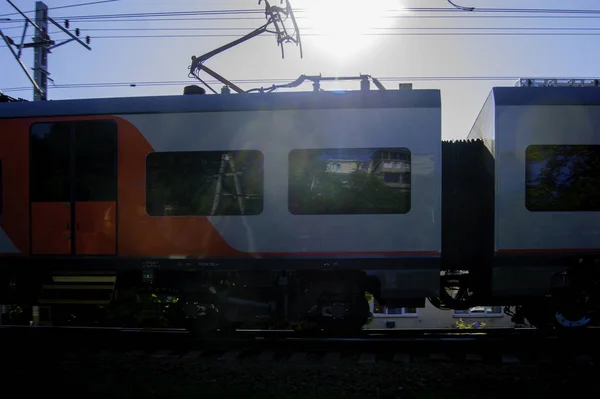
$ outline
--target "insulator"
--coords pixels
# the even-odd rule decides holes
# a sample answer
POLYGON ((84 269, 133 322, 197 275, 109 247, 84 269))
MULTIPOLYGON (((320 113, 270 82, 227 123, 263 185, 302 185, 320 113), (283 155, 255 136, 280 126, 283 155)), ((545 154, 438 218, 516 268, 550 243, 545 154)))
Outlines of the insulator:
POLYGON ((69 21, 67 18, 64 22, 65 28, 66 28, 68 29, 70 25, 69 22, 69 21))
POLYGON ((80 34, 80 29, 78 28, 76 28, 75 31, 76 36, 79 36, 80 34))

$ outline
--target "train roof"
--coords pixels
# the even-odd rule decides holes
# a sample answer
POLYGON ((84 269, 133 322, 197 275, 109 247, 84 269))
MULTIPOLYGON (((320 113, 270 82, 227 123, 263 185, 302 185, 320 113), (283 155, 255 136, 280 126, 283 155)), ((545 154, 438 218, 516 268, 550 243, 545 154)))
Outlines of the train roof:
POLYGON ((212 95, 202 94, 190 95, 83 99, 4 103, 0 104, 0 118, 19 118, 28 117, 119 114, 166 113, 245 111, 314 109, 369 108, 441 108, 440 90, 373 90, 371 91, 321 92, 292 92, 244 94, 216 94, 212 95))
POLYGON ((495 106, 513 106, 536 105, 600 105, 600 88, 596 87, 494 87, 491 93, 493 95, 495 106))

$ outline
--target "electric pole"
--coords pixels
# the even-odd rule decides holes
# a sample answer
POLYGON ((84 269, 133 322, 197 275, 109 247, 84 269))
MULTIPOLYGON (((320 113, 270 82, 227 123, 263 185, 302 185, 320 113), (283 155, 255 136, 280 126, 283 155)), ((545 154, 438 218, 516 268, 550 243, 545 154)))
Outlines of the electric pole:
POLYGON ((41 1, 36 1, 35 19, 35 23, 29 18, 15 5, 9 0, 6 1, 25 19, 25 24, 21 38, 20 44, 16 44, 14 40, 6 35, 0 30, 0 35, 31 82, 34 88, 34 101, 43 101, 47 100, 49 75, 48 66, 48 54, 50 54, 52 49, 73 41, 76 41, 89 50, 90 37, 86 35, 86 43, 79 39, 79 28, 75 30, 76 34, 74 35, 68 30, 69 24, 67 19, 64 27, 48 16, 48 8, 46 4, 41 1), (21 56, 23 48, 34 48, 34 75, 33 78, 21 60, 21 56), (48 29, 49 23, 54 25, 71 37, 57 44, 48 34, 48 29), (29 24, 35 29, 35 35, 32 43, 25 43, 25 38, 29 24), (17 53, 13 47, 17 49, 17 53))
MULTIPOLYGON (((34 47, 34 65, 33 69, 34 73, 34 79, 37 84, 38 88, 34 88, 34 101, 43 101, 47 100, 47 78, 49 73, 47 68, 48 64, 48 49, 43 44, 34 47)), ((43 43, 47 38, 49 41, 48 30, 48 8, 46 4, 40 1, 36 1, 36 10, 35 21, 38 28, 35 32, 34 43, 43 43)))

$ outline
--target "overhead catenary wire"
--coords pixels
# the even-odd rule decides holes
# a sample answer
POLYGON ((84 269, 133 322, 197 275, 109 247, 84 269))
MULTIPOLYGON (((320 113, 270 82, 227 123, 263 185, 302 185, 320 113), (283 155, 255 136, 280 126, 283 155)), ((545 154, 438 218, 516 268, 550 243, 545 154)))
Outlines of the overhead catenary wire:
MULTIPOLYGON (((76 89, 129 87, 173 86, 178 86, 190 84, 190 80, 173 80, 171 81, 151 81, 129 82, 108 82, 86 83, 73 83, 52 85, 53 89, 76 89)), ((516 81, 523 76, 390 76, 378 78, 379 81, 384 82, 421 81, 516 81)), ((231 80, 237 84, 268 84, 287 83, 295 80, 298 78, 288 78, 268 79, 265 78, 261 79, 247 79, 231 80)), ((1 90, 5 92, 11 92, 26 91, 32 89, 28 86, 14 87, 2 88, 1 90)), ((569 77, 569 79, 595 79, 598 77, 569 77)), ((208 80, 207 83, 212 84, 218 84, 219 82, 215 80, 208 80)), ((329 83, 341 83, 333 81, 329 83)))
MULTIPOLYGON (((594 20, 600 18, 600 14, 578 15, 475 15, 466 14, 442 15, 381 15, 380 18, 389 19, 429 19, 433 20, 440 19, 448 20, 455 19, 501 19, 548 20, 556 19, 561 20, 594 20)), ((95 24, 100 23, 104 25, 112 23, 121 23, 154 22, 158 23, 163 22, 194 22, 199 21, 208 22, 213 21, 217 22, 228 21, 262 21, 265 17, 256 16, 258 17, 207 16, 201 17, 180 17, 176 18, 170 17, 119 18, 111 19, 89 19, 77 21, 78 25, 85 24, 95 24)), ((15 25, 7 27, 3 26, 2 30, 15 29, 22 29, 22 25, 15 25)), ((310 17, 299 15, 295 17, 298 20, 310 19, 310 17)), ((20 23, 25 21, 12 19, 6 23, 20 23)), ((70 17, 56 17, 57 20, 67 19, 73 21, 70 17)))
MULTIPOLYGON (((48 10, 52 10, 63 9, 78 7, 84 6, 95 5, 104 3, 108 3, 117 1, 119 0, 97 0, 99 1, 95 1, 83 3, 68 5, 52 7, 48 7, 48 10)), ((0 17, 4 17, 16 15, 21 15, 17 12, 12 12, 14 13, 0 14, 0 17)), ((27 14, 35 13, 35 10, 30 10, 23 13, 27 14)))
POLYGON ((472 12, 491 13, 544 13, 548 14, 552 13, 567 14, 600 14, 600 9, 564 9, 550 8, 546 9, 542 8, 500 8, 478 7, 465 6, 457 4, 457 0, 446 0, 452 7, 451 9, 457 12, 474 13, 472 12))
MULTIPOLYGON (((62 16, 55 16, 54 19, 66 19, 79 22, 117 20, 121 22, 129 22, 142 19, 146 21, 176 16, 221 16, 220 19, 263 19, 264 9, 258 8, 254 9, 228 9, 181 11, 150 12, 80 15, 62 16), (230 18, 236 15, 244 15, 244 18, 230 18), (257 15, 253 18, 248 18, 248 15, 257 15), (222 16, 231 16, 224 18, 222 16)), ((387 10, 386 12, 394 13, 398 15, 388 15, 392 17, 402 18, 411 17, 403 14, 408 13, 443 13, 450 14, 439 17, 475 17, 474 12, 481 13, 495 14, 534 14, 527 17, 550 17, 554 14, 563 14, 554 16, 570 17, 593 16, 600 17, 600 9, 568 9, 518 8, 476 8, 469 12, 453 7, 407 7, 400 10, 387 10), (576 14, 574 15, 563 15, 565 14, 576 14)), ((301 14, 311 11, 303 8, 294 8, 298 19, 306 18, 301 14)), ((79 5, 97 4, 99 2, 90 2, 79 5)), ((24 22, 24 20, 16 19, 13 22, 24 22)), ((497 15, 487 16, 497 18, 503 16, 497 15)), ((15 15, 11 13, 2 15, 6 16, 15 15)), ((514 15, 504 16, 514 18, 514 15)))
MULTIPOLYGON (((560 36, 565 37, 574 36, 578 37, 583 36, 600 36, 599 28, 540 28, 534 32, 534 28, 522 28, 523 32, 502 32, 503 28, 473 28, 473 30, 484 30, 480 32, 460 32, 448 31, 455 29, 471 30, 469 28, 425 28, 431 30, 440 30, 436 32, 396 32, 392 31, 384 32, 358 32, 353 36, 386 36, 399 37, 403 36, 422 37, 436 37, 440 36, 444 37, 455 36, 471 37, 484 36, 517 36, 521 37, 546 36, 560 36)), ((94 40, 101 39, 177 39, 239 37, 240 33, 204 33, 200 34, 177 34, 135 35, 107 35, 93 36, 94 40)), ((314 37, 330 36, 330 33, 315 33, 307 32, 302 35, 304 37, 314 37)), ((268 38, 272 40, 271 36, 259 36, 255 39, 263 39, 268 38)), ((511 30, 513 29, 518 30, 521 28, 505 28, 511 30)), ((0 48, 5 48, 7 45, 0 45, 0 48)))
MULTIPOLYGON (((93 20, 121 18, 137 18, 158 17, 181 16, 216 15, 264 15, 264 9, 219 9, 217 10, 177 11, 163 12, 127 13, 108 14, 86 15, 62 16, 57 18, 66 18, 73 21, 93 20)), ((573 14, 600 15, 600 9, 538 9, 516 8, 482 8, 475 10, 480 13, 504 13, 535 14, 573 14)), ((401 14, 409 12, 442 13, 462 13, 465 11, 450 7, 409 7, 398 10, 385 10, 385 12, 397 13, 401 14)), ((294 8, 294 12, 298 18, 302 18, 303 13, 310 13, 311 10, 300 8, 294 8)))
MULTIPOLYGON (((161 28, 110 28, 105 25, 115 22, 142 22, 185 21, 260 20, 264 19, 264 9, 220 9, 218 10, 176 11, 148 13, 135 13, 80 15, 61 17, 53 17, 58 20, 65 19, 79 23, 102 23, 104 27, 95 29, 95 31, 117 32, 172 31, 243 31, 251 28, 161 28)), ((541 27, 537 28, 531 27, 487 27, 483 28, 471 27, 466 28, 440 27, 398 28, 394 27, 384 28, 374 27, 366 29, 385 31, 381 32, 359 32, 360 36, 599 36, 598 27, 585 28, 581 27, 541 27)), ((525 18, 529 19, 542 18, 559 18, 563 19, 574 18, 600 18, 600 10, 570 9, 502 9, 480 8, 467 11, 450 7, 430 7, 428 8, 405 8, 400 13, 390 10, 383 18, 496 18, 525 18), (405 12, 412 12, 419 15, 406 15, 405 12), (432 13, 441 13, 444 15, 426 15, 432 13), (513 15, 501 15, 509 12, 513 15)), ((168 39, 235 37, 239 34, 218 33, 210 34, 202 33, 200 34, 113 35, 94 36, 95 39, 168 39)), ((116 0, 104 0, 75 5, 50 8, 55 9, 111 2, 116 0)), ((310 28, 300 28, 307 32, 302 36, 325 36, 325 33, 312 33, 310 28)), ((298 19, 307 19, 302 15, 307 9, 295 9, 298 19)), ((78 88, 84 86, 55 85, 54 88, 78 88)), ((450 80, 438 78, 425 78, 432 80, 450 80)), ((417 80, 414 76, 405 79, 417 80)), ((275 83, 274 79, 264 82, 275 83)), ((463 76, 462 80, 472 80, 463 76)), ((262 83, 256 80, 249 83, 262 83)), ((517 78, 498 78, 502 80, 517 78)), ((19 29, 18 25, 10 28, 19 29)), ((155 86, 161 82, 154 82, 155 86)), ((145 85, 138 82, 138 86, 145 85)))
MULTIPOLYGON (((506 31, 513 31, 517 30, 530 31, 587 31, 595 31, 600 30, 600 26, 596 27, 365 27, 361 29, 378 31, 382 30, 397 31, 405 31, 414 30, 418 31, 429 30, 442 30, 453 31, 460 30, 469 31, 478 30, 487 31, 491 30, 506 31)), ((86 32, 100 31, 105 32, 119 32, 123 31, 130 32, 143 32, 148 31, 152 32, 159 31, 232 31, 244 33, 249 28, 235 27, 215 27, 211 28, 205 27, 191 27, 189 28, 108 28, 86 29, 86 32)), ((319 31, 319 28, 303 28, 303 31, 308 32, 309 36, 311 31, 319 31)), ((50 32, 50 35, 60 33, 60 31, 50 32)), ((218 34, 218 36, 230 36, 226 34, 218 34)), ((365 32, 359 32, 354 35, 361 35, 365 32)))
MULTIPOLYGON (((572 32, 556 31, 554 32, 425 32, 404 33, 394 32, 356 33, 357 36, 599 36, 600 32, 572 32)), ((134 39, 161 38, 165 39, 170 38, 198 38, 239 37, 239 34, 191 34, 187 35, 183 34, 162 35, 116 35, 94 36, 94 39, 134 39)), ((329 33, 305 33, 302 37, 319 36, 329 36, 329 33)))

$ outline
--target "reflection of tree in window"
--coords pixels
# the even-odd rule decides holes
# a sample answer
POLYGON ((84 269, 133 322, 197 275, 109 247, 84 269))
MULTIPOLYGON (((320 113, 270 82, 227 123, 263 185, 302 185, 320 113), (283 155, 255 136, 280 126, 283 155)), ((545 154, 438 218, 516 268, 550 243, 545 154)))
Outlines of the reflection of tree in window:
POLYGON ((526 207, 532 211, 600 211, 600 146, 569 145, 528 146, 526 153, 526 207))
POLYGON ((263 205, 263 160, 261 151, 250 151, 230 152, 166 152, 149 154, 147 158, 147 213, 153 216, 210 215, 216 205, 215 215, 241 215, 239 196, 242 201, 244 215, 255 215, 261 213, 263 205), (216 195, 220 175, 221 195, 216 195))
POLYGON ((397 149, 337 149, 315 150, 293 150, 289 156, 289 210, 295 214, 388 214, 407 213, 410 208, 410 152, 402 147, 397 149), (339 164, 346 165, 338 169, 339 164))

